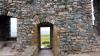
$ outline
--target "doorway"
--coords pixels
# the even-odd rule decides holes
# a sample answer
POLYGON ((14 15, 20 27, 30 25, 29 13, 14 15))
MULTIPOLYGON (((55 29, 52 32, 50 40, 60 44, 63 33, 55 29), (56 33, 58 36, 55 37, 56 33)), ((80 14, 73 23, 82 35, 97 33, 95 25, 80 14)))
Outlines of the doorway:
POLYGON ((0 15, 0 41, 8 41, 10 36, 10 17, 5 15, 0 15))
POLYGON ((41 38, 40 36, 41 42, 41 48, 50 48, 50 27, 40 27, 40 34, 41 38))
POLYGON ((52 43, 53 31, 53 24, 46 22, 42 22, 44 23, 40 23, 38 26, 39 34, 39 46, 40 50, 43 49, 52 49, 52 43))

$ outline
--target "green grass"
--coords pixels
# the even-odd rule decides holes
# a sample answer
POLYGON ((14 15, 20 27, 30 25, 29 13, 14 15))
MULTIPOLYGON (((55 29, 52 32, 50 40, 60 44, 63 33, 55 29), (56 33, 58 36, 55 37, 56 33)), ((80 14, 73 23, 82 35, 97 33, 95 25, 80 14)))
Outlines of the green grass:
POLYGON ((41 46, 43 46, 43 48, 49 48, 50 46, 50 34, 47 34, 43 35, 42 33, 41 38, 41 46))
POLYGON ((41 41, 50 41, 50 34, 46 34, 48 35, 41 35, 41 41))

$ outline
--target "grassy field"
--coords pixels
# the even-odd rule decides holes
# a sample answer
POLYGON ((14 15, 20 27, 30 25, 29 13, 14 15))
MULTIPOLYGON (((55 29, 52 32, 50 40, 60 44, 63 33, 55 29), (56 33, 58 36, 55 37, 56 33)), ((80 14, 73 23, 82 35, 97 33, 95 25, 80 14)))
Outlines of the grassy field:
POLYGON ((50 46, 50 34, 42 34, 41 37, 41 48, 49 48, 50 46))

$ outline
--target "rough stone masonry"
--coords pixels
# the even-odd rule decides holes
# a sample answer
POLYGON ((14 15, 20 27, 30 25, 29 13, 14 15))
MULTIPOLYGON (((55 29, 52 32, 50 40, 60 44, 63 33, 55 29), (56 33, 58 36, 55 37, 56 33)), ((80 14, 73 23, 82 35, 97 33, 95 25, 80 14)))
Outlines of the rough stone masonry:
MULTIPOLYGON (((56 27, 60 29, 58 36, 59 40, 59 46, 58 46, 60 51, 59 51, 58 55, 61 56, 66 56, 67 54, 74 53, 88 52, 93 51, 100 51, 100 46, 99 37, 96 36, 94 32, 93 34, 92 18, 91 11, 92 13, 91 4, 91 0, 0 0, 0 14, 2 15, 6 15, 10 16, 15 17, 18 19, 18 25, 17 32, 18 30, 17 43, 17 48, 23 49, 25 46, 30 45, 31 45, 31 41, 33 36, 32 33, 33 31, 34 33, 33 29, 37 30, 36 27, 36 25, 43 22, 47 22, 51 23, 56 27)), ((37 34, 36 37, 38 37, 37 34)))

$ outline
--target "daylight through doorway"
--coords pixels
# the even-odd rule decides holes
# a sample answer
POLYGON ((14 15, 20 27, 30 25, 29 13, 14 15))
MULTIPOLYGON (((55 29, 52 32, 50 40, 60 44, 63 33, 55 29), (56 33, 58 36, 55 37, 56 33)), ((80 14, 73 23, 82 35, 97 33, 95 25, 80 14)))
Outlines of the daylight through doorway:
POLYGON ((40 27, 40 36, 41 44, 41 48, 45 48, 43 49, 47 48, 50 48, 50 27, 40 27))

